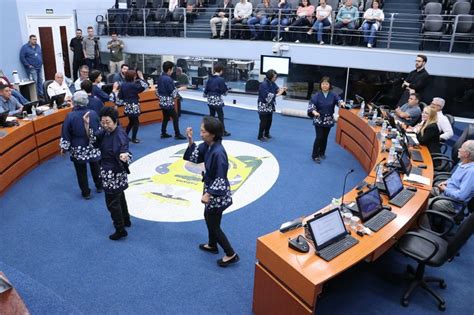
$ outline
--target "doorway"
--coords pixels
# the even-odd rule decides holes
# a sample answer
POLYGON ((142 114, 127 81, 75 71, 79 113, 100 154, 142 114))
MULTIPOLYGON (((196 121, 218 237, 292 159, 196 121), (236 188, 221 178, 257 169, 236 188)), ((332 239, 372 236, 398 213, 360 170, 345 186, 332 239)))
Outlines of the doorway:
POLYGON ((53 80, 55 72, 61 72, 67 77, 72 78, 70 57, 69 42, 75 35, 74 21, 72 16, 27 16, 28 35, 33 34, 38 37, 38 42, 41 47, 43 56, 43 67, 45 80, 53 80))

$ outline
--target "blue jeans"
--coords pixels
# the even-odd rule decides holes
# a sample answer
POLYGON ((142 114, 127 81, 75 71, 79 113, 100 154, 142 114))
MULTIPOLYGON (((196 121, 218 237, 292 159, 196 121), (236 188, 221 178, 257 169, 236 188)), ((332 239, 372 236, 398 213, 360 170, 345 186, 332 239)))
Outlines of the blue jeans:
POLYGON ((277 35, 278 28, 276 26, 280 23, 282 29, 287 26, 288 26, 289 22, 289 19, 287 18, 282 18, 281 21, 277 18, 276 18, 272 20, 270 24, 272 25, 272 37, 276 37, 277 35))
POLYGON ((265 16, 260 17, 256 17, 254 16, 249 19, 247 23, 250 31, 252 35, 252 37, 257 37, 259 32, 260 34, 262 31, 262 26, 267 25, 268 23, 268 18, 265 16), (259 24, 258 30, 258 34, 255 25, 258 24, 259 24))
POLYGON ((43 92, 43 80, 44 82, 42 75, 41 68, 25 68, 25 69, 29 78, 30 76, 36 83, 37 94, 39 97, 43 97, 44 93, 43 92))
POLYGON ((325 19, 321 21, 318 20, 313 24, 312 29, 317 32, 317 41, 320 42, 322 41, 323 29, 323 28, 331 25, 331 24, 327 17, 326 19, 325 19))
POLYGON ((376 33, 378 29, 378 25, 376 23, 364 22, 362 26, 363 31, 364 35, 364 42, 369 43, 372 45, 374 44, 375 40, 376 33))
POLYGON ((21 93, 14 89, 11 89, 12 93, 12 96, 16 98, 20 103, 21 104, 23 105, 29 102, 21 93))

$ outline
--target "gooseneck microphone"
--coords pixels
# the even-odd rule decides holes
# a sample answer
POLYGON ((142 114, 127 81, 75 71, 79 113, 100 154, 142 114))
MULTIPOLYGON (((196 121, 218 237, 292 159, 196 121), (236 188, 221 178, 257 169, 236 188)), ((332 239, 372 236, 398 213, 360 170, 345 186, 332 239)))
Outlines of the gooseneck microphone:
POLYGON ((345 188, 348 175, 354 172, 354 169, 351 169, 345 176, 343 187, 341 199, 341 204, 340 208, 342 211, 344 204, 344 200, 345 188))
POLYGON ((382 162, 384 162, 386 159, 386 157, 385 157, 377 163, 375 169, 375 177, 374 181, 372 185, 372 188, 376 186, 377 176, 378 170, 382 162))

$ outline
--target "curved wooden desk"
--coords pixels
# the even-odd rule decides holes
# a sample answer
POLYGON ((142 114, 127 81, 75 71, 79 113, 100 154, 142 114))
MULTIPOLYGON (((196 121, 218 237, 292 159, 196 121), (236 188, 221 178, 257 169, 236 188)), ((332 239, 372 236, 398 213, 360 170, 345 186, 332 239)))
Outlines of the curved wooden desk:
MULTIPOLYGON (((69 108, 64 108, 46 116, 39 116, 32 121, 19 120, 20 126, 0 129, 7 134, 0 138, 0 196, 13 184, 20 178, 40 163, 52 157, 60 151, 59 144, 61 133, 62 124, 67 114, 73 109, 69 108)), ((144 124, 149 123, 162 121, 162 112, 159 105, 159 101, 155 93, 155 88, 152 88, 140 94, 141 109, 140 122, 144 124)), ((128 125, 128 120, 124 114, 123 107, 118 108, 121 125, 125 127, 128 125)), ((112 106, 115 104, 108 102, 106 106, 112 106)), ((177 105, 177 101, 175 101, 175 108, 177 105)))
MULTIPOLYGON (((278 231, 265 235, 257 239, 255 276, 254 283, 253 310, 256 314, 310 314, 316 312, 317 300, 324 283, 363 260, 374 261, 395 244, 396 240, 401 236, 414 224, 418 215, 424 208, 429 195, 429 189, 419 189, 416 195, 402 208, 392 206, 392 210, 397 214, 397 218, 392 221, 378 232, 370 236, 360 237, 355 233, 351 234, 359 240, 358 244, 331 261, 327 262, 316 256, 312 246, 309 253, 298 253, 288 247, 288 238, 293 238, 304 233, 304 229, 300 228, 283 234, 278 231)), ((369 174, 366 178, 366 182, 371 183, 375 180, 371 171, 375 164, 388 153, 380 152, 381 145, 377 139, 377 133, 380 128, 368 126, 367 121, 357 116, 357 111, 341 110, 337 128, 336 140, 342 146, 353 154, 369 174)), ((425 148, 421 148, 425 163, 428 167, 423 175, 432 179, 433 169, 429 151, 425 148)), ((345 195, 344 200, 348 202, 355 200, 358 191, 354 189, 345 195)), ((387 203, 386 196, 383 202, 387 203)), ((312 218, 313 214, 306 218, 312 218)))

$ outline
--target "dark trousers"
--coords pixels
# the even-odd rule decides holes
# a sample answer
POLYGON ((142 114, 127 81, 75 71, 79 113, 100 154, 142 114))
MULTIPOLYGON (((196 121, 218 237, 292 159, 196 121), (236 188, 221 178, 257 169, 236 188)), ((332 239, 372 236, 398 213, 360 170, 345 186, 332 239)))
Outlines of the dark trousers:
POLYGON ((118 229, 123 229, 125 223, 130 221, 130 216, 128 210, 127 202, 126 201, 124 191, 119 193, 105 193, 105 199, 107 208, 111 215, 112 220, 115 228, 118 229))
POLYGON ((259 113, 260 121, 258 136, 258 138, 262 138, 262 136, 269 136, 270 134, 269 132, 271 127, 273 114, 274 113, 266 114, 259 113))
POLYGON ((221 107, 209 106, 210 116, 214 118, 217 112, 217 116, 220 122, 222 123, 224 131, 227 129, 225 129, 224 118, 223 107, 221 107))
POLYGON ((82 196, 89 196, 91 192, 88 183, 87 168, 87 164, 89 164, 91 171, 92 175, 96 188, 102 188, 102 183, 100 177, 100 167, 98 162, 93 162, 85 163, 73 162, 76 173, 78 183, 81 190, 82 196))
POLYGON ((97 64, 96 59, 90 59, 86 58, 85 60, 85 64, 89 67, 89 71, 91 71, 95 69, 98 69, 98 65, 97 64))
POLYGON ((73 60, 73 79, 75 82, 78 78, 78 73, 79 69, 83 64, 84 66, 84 60, 73 60))
POLYGON ((320 157, 321 155, 325 155, 325 153, 327 145, 327 141, 329 133, 330 133, 331 127, 327 127, 315 126, 316 136, 313 146, 313 150, 312 155, 313 158, 320 157))
POLYGON ((129 133, 131 129, 132 131, 132 140, 134 140, 136 139, 140 123, 139 122, 139 116, 128 116, 129 122, 128 126, 127 126, 126 130, 127 136, 129 133))
POLYGON ((220 226, 222 217, 222 212, 214 213, 212 214, 207 211, 205 211, 204 215, 206 224, 208 231, 209 239, 208 244, 210 247, 217 248, 217 243, 221 246, 225 252, 227 256, 231 256, 235 254, 235 253, 226 236, 222 230, 220 226))
POLYGON ((162 109, 163 115, 163 120, 161 128, 161 133, 164 134, 166 133, 167 125, 170 118, 172 118, 175 135, 175 136, 180 135, 179 125, 178 116, 174 109, 174 108, 170 109, 162 109))

